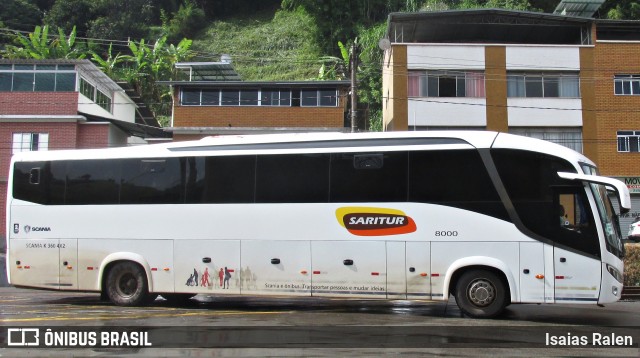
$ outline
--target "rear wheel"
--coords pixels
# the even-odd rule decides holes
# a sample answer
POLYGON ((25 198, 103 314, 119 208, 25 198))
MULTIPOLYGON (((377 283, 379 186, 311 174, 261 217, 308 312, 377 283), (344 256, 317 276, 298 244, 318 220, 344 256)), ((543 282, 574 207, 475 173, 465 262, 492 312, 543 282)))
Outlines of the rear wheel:
POLYGON ((149 294, 146 274, 143 268, 139 265, 129 261, 117 263, 112 267, 107 276, 106 289, 109 299, 115 304, 121 306, 137 306, 146 304, 154 300, 157 295, 153 294, 149 294))
POLYGON ((469 316, 476 318, 491 318, 496 316, 501 313, 506 305, 507 294, 506 290, 506 286, 500 278, 493 272, 486 270, 473 270, 464 273, 457 281, 455 295, 457 304, 462 311, 469 316))

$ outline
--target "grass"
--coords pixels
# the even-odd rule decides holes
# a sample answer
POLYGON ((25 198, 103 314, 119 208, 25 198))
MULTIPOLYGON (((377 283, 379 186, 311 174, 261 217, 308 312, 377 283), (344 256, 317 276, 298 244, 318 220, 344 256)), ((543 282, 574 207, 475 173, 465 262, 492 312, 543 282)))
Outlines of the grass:
POLYGON ((198 55, 193 61, 219 61, 220 54, 227 54, 231 55, 234 67, 244 81, 281 81, 313 79, 317 77, 320 66, 321 51, 315 40, 316 25, 312 18, 302 10, 291 11, 278 10, 268 13, 262 12, 243 18, 237 18, 214 22, 194 38, 192 49, 197 51, 198 55))

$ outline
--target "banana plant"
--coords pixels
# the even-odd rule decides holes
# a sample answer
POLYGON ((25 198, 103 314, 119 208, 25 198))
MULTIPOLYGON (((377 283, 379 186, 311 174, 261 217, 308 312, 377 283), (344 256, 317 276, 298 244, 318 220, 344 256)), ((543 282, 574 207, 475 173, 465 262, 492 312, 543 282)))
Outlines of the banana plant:
POLYGON ((61 58, 70 59, 82 59, 86 57, 87 53, 84 47, 76 41, 76 28, 74 27, 68 37, 59 29, 57 38, 49 39, 49 27, 45 25, 44 27, 36 26, 33 32, 25 36, 19 33, 15 35, 15 41, 17 45, 12 45, 7 47, 3 54, 7 58, 55 59, 61 58))

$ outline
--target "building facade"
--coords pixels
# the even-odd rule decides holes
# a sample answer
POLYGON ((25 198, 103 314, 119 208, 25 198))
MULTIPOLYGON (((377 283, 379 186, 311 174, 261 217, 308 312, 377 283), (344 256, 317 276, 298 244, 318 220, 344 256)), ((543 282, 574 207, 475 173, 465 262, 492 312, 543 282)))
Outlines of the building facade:
MULTIPOLYGON (((141 140, 133 141, 132 136, 148 138, 165 138, 170 136, 158 127, 137 123, 138 114, 137 106, 121 87, 110 79, 88 60, 0 60, 0 144, 0 192, 6 193, 11 156, 15 153, 23 151, 114 147, 125 146, 133 142, 145 143, 141 140)), ((6 196, 0 195, 1 223, 1 236, 5 235, 5 218, 6 196)))
POLYGON ((258 82, 242 81, 229 62, 182 63, 175 66, 184 70, 186 75, 184 80, 162 82, 172 87, 173 98, 172 125, 167 130, 172 131, 174 141, 199 139, 211 135, 312 131, 343 131, 348 127, 347 114, 347 94, 350 85, 349 81, 292 81, 284 82, 262 81, 258 82))
POLYGON ((385 53, 383 68, 383 125, 385 130, 473 129, 506 132, 548 140, 582 152, 597 163, 603 175, 615 177, 627 182, 632 193, 632 211, 620 220, 625 235, 628 223, 640 214, 640 110, 640 21, 595 20, 591 18, 491 9, 420 13, 394 13, 389 16, 386 41, 381 43, 385 53))

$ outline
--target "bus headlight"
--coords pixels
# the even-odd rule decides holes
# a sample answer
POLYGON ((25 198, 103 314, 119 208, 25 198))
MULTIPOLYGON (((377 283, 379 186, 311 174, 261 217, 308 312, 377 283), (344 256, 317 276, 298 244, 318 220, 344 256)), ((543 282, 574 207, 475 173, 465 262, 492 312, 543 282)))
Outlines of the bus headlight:
POLYGON ((607 271, 619 282, 622 284, 623 282, 623 276, 615 267, 611 266, 608 264, 606 264, 607 271))

